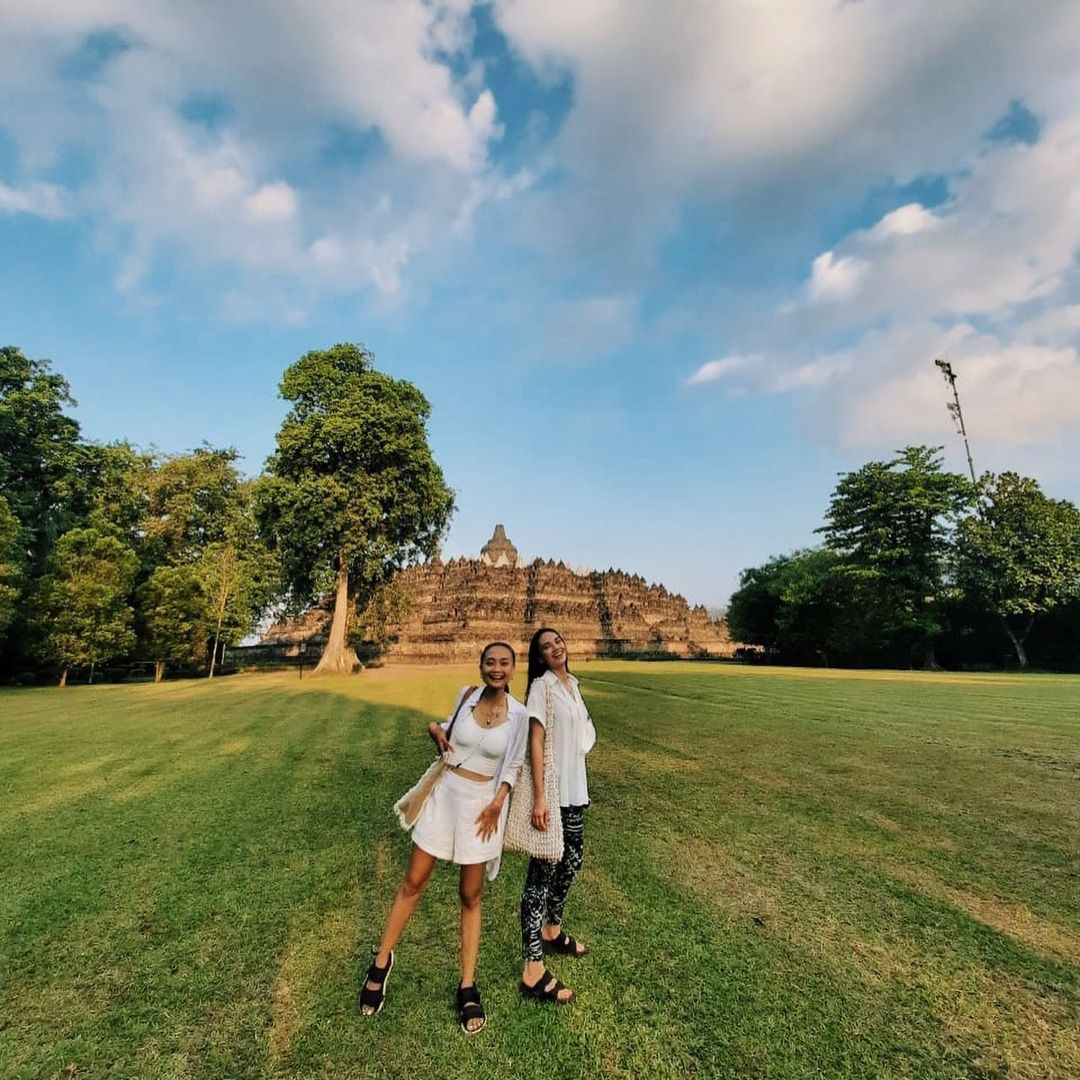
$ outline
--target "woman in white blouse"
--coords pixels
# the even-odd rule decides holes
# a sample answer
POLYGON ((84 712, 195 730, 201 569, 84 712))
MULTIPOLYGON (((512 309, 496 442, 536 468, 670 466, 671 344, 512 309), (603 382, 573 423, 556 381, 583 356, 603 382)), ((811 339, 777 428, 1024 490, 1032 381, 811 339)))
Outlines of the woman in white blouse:
POLYGON ((582 864, 584 812, 589 803, 585 758, 595 741, 595 729, 580 694, 577 679, 569 672, 566 646, 560 634, 551 628, 540 628, 530 640, 526 707, 529 718, 529 749, 534 790, 532 825, 546 831, 552 813, 560 813, 564 840, 564 857, 557 863, 531 858, 521 908, 523 967, 521 990, 528 996, 542 1001, 566 1003, 574 994, 545 969, 544 952, 579 957, 586 955, 586 947, 562 930, 563 911, 570 885, 582 864), (559 806, 549 807, 545 793, 544 750, 546 737, 553 737, 558 780, 559 806))
MULTIPOLYGON (((506 800, 524 761, 528 723, 525 708, 508 693, 516 658, 511 646, 496 641, 486 646, 479 657, 483 688, 466 688, 459 696, 455 711, 444 723, 430 723, 428 731, 448 768, 443 772, 412 825, 413 844, 410 861, 359 994, 361 1013, 371 1017, 383 1008, 387 981, 395 959, 394 949, 426 889, 436 860, 443 859, 460 865, 461 937, 461 978, 456 996, 461 1029, 468 1034, 478 1032, 487 1022, 475 980, 481 930, 481 900, 485 868, 490 879, 497 874, 502 849, 507 807, 506 800)), ((409 825, 399 803, 396 807, 404 827, 409 825)))

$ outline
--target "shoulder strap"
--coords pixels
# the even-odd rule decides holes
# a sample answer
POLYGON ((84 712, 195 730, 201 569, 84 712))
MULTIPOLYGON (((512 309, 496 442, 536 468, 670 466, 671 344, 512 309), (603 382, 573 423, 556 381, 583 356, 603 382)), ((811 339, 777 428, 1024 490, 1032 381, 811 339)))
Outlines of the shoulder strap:
POLYGON ((447 740, 451 736, 454 725, 464 704, 477 688, 475 684, 466 687, 458 703, 447 730, 447 740))

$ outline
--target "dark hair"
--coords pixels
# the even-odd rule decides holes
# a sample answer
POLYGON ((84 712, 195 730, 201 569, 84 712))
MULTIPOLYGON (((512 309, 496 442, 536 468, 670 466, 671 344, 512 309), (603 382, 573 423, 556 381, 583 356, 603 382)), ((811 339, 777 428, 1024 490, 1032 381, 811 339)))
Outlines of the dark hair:
MULTIPOLYGON (((529 690, 533 681, 543 675, 549 669, 540 647, 540 637, 546 633, 553 633, 560 637, 562 636, 558 631, 550 627, 540 627, 533 635, 530 641, 528 655, 528 671, 525 698, 527 699, 529 690)), ((567 662, 566 669, 569 673, 569 663, 567 662)))
POLYGON ((481 652, 479 662, 482 665, 490 649, 497 647, 502 647, 508 650, 511 655, 513 663, 516 665, 516 653, 513 647, 509 644, 503 641, 493 641, 484 646, 481 652))

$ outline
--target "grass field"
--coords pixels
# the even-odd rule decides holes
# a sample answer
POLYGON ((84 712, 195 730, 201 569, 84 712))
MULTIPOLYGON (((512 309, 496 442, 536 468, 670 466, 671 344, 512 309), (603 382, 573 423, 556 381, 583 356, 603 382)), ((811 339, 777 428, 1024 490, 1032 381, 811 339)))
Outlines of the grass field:
POLYGON ((340 683, 276 675, 133 687, 0 691, 0 1077, 471 1077, 1080 1077, 1080 678, 872 674, 598 662, 579 668, 600 738, 591 759, 585 866, 571 894, 566 927, 591 945, 590 958, 551 965, 579 995, 563 1010, 519 1001, 517 909, 525 862, 512 855, 486 896, 480 978, 490 1020, 482 1035, 468 1040, 455 1026, 456 874, 441 867, 401 947, 384 1013, 371 1022, 355 1016, 357 981, 402 873, 409 843, 389 808, 431 757, 424 725, 447 711, 467 669, 388 669, 340 683))

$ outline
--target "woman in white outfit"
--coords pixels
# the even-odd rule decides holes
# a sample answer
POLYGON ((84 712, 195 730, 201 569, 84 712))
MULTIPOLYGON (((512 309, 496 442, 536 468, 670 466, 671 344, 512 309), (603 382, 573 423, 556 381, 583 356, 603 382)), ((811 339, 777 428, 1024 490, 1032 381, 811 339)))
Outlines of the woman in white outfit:
POLYGON ((544 954, 559 954, 579 958, 586 954, 585 946, 562 930, 563 912, 569 889, 583 861, 584 819, 589 800, 585 760, 596 739, 595 728, 579 691, 577 679, 569 672, 567 647, 560 634, 552 628, 536 630, 530 643, 526 710, 530 719, 529 750, 534 791, 532 823, 537 830, 548 830, 551 815, 560 814, 565 853, 558 863, 531 858, 521 905, 523 970, 520 990, 527 996, 544 1002, 567 1003, 574 994, 544 967, 544 954), (557 772, 558 805, 548 806, 544 770, 546 738, 554 738, 554 767, 557 772))
POLYGON ((461 936, 461 978, 457 992, 457 1006, 462 1030, 472 1035, 487 1022, 475 980, 481 930, 481 900, 485 870, 490 879, 497 874, 502 848, 508 796, 524 760, 528 722, 525 707, 508 693, 516 662, 514 650, 503 642, 487 644, 479 657, 483 688, 465 688, 452 715, 444 723, 430 723, 428 732, 447 766, 412 827, 413 848, 404 880, 394 900, 359 997, 361 1013, 372 1017, 383 1007, 387 981, 395 959, 395 947, 427 887, 436 859, 460 864, 461 936))

